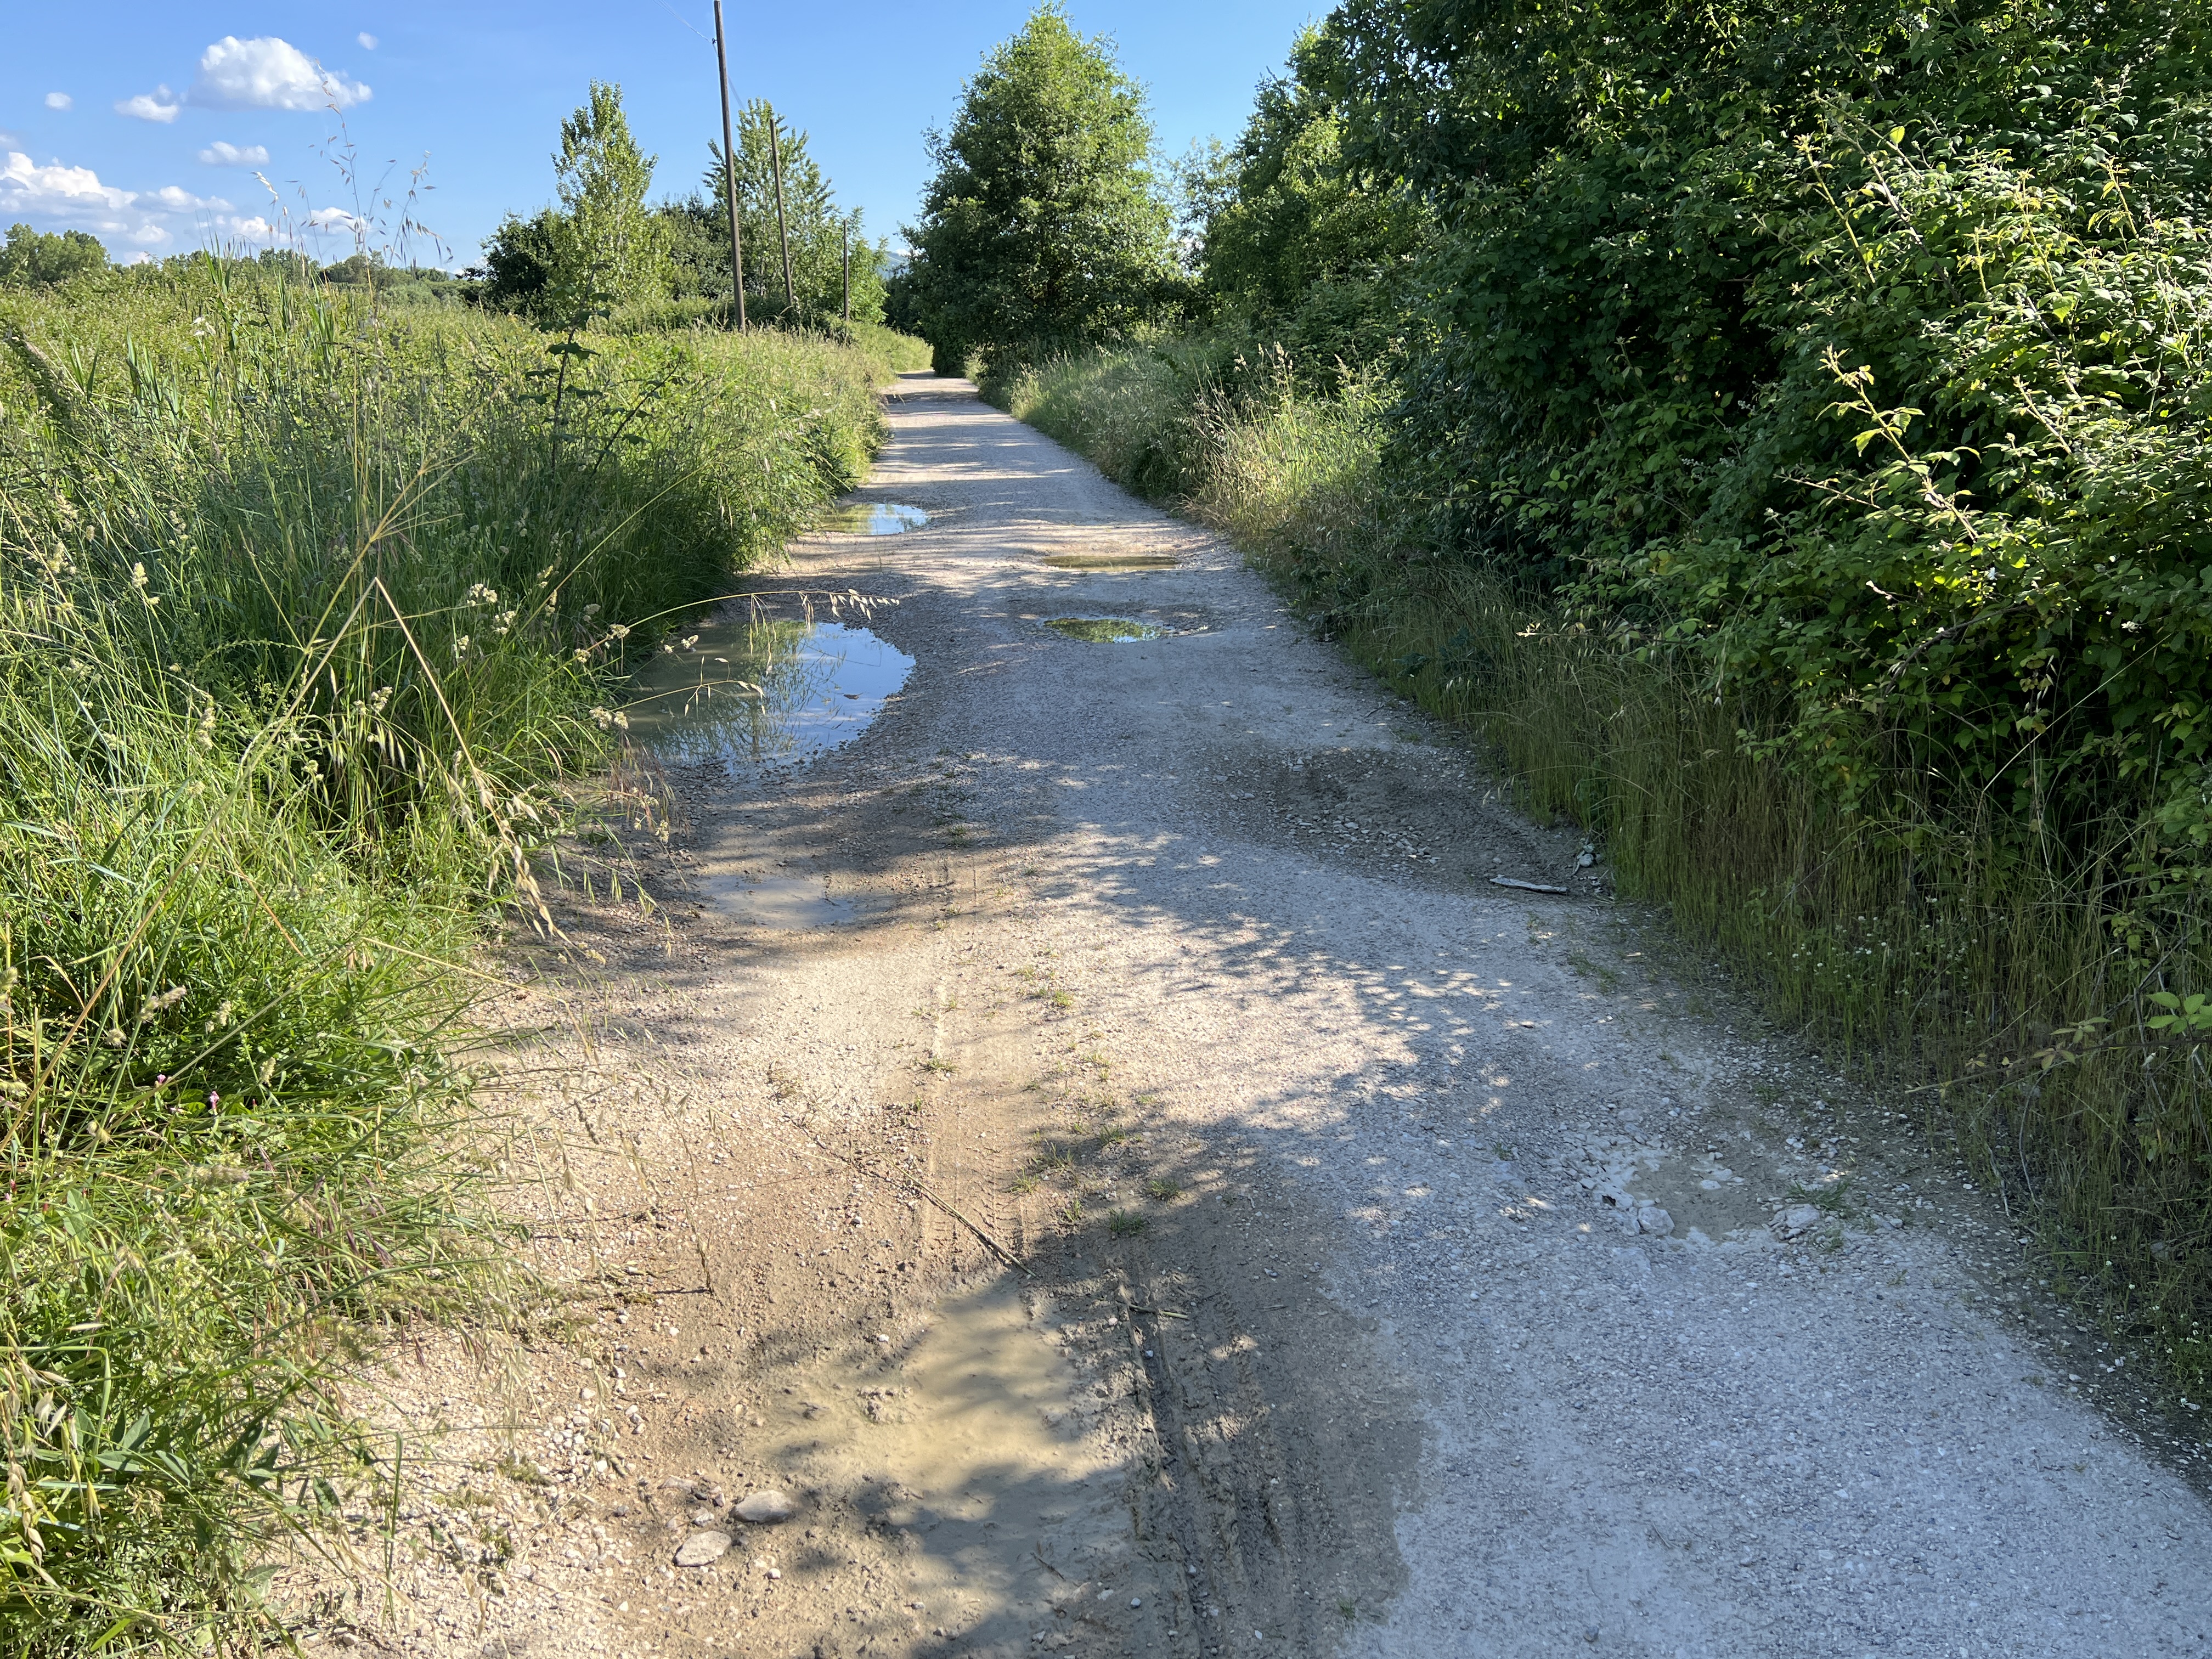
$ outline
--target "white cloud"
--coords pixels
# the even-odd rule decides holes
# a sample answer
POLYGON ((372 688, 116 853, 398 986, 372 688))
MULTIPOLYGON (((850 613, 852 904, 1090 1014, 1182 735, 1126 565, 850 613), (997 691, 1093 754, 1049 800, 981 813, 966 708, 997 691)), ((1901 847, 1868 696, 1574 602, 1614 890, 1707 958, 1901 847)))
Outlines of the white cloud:
POLYGON ((333 106, 343 108, 369 100, 372 89, 339 71, 325 70, 289 43, 274 36, 243 40, 228 35, 204 50, 189 98, 194 105, 221 108, 268 108, 308 112, 333 106))
POLYGON ((380 44, 377 37, 367 32, 362 32, 356 35, 357 41, 364 50, 375 51, 380 44))
MULTIPOLYGON (((8 151, 0 161, 0 222, 23 218, 44 228, 82 229, 99 235, 111 246, 135 246, 141 251, 211 243, 265 245, 278 239, 276 228, 259 215, 241 216, 226 198, 198 195, 173 185, 149 191, 133 191, 103 183, 93 169, 52 161, 42 166, 19 149, 8 151)), ((349 218, 340 211, 331 210, 340 222, 349 218)), ((338 223, 333 228, 349 231, 350 223, 338 223)))
POLYGON ((269 153, 265 146, 258 144, 239 146, 220 140, 198 152, 198 158, 202 163, 211 166, 258 167, 268 163, 269 153))
POLYGON ((111 217, 131 207, 136 199, 134 193, 103 185, 91 168, 66 167, 57 161, 43 167, 34 165, 29 155, 11 149, 0 167, 0 211, 15 214, 67 217, 83 216, 111 217))
POLYGON ((64 112, 73 109, 73 98, 68 94, 58 91, 46 94, 44 100, 46 107, 52 110, 64 112))
POLYGON ((141 202, 154 204, 170 212, 191 212, 204 210, 228 210, 233 205, 224 198, 214 197, 201 198, 176 185, 167 185, 140 198, 141 202))
POLYGON ((113 106, 118 113, 135 118, 164 124, 173 123, 179 113, 182 103, 167 85, 161 85, 154 93, 141 94, 118 102, 113 106))

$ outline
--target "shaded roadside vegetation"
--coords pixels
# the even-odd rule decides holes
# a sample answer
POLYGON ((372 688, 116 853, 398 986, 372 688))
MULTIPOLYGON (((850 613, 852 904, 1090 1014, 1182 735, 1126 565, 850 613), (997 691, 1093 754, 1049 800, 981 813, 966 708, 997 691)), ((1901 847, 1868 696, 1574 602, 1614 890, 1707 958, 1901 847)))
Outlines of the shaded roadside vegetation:
POLYGON ((538 853, 574 813, 610 739, 614 686, 658 641, 659 617, 720 592, 860 477, 878 434, 882 360, 812 336, 700 331, 550 337, 512 319, 451 305, 378 307, 371 288, 314 280, 296 262, 202 258, 0 295, 0 1647, 27 1655, 180 1648, 239 1651, 281 1639, 256 1599, 272 1547, 394 1502, 396 1448, 362 1428, 364 1362, 415 1317, 498 1318, 504 1237, 484 1193, 491 1147, 459 1060, 473 944, 509 906, 533 917, 538 853))
POLYGON ((1226 530, 1355 653, 1406 695, 1486 734, 1523 778, 1532 803, 1596 830, 1626 890, 1668 901, 1691 935, 1750 970, 1774 1007, 1884 1086, 1911 1091, 2078 1287, 2162 1352, 2187 1391, 2212 1385, 2200 1320, 2212 1306, 2212 974, 2204 927, 2212 864, 2212 547, 2204 539, 2212 279, 2202 7, 2000 3, 1930 13, 1880 3, 1802 11, 1597 3, 1546 11, 1472 0, 1352 0, 1300 40, 1237 144, 1186 164, 1196 292, 1182 323, 1038 350, 1012 338, 981 348, 990 393, 1135 487, 1226 530))

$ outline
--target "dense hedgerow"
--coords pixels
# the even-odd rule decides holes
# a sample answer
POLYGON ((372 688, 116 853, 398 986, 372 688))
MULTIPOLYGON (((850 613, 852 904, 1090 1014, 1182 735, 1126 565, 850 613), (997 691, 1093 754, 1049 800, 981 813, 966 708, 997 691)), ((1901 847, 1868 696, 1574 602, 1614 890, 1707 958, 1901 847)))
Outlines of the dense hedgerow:
POLYGON ((1339 15, 1357 152, 1435 204, 1442 227, 1427 258, 1429 343, 1409 358, 1389 465, 1421 498, 1437 546, 1487 568, 1534 572, 1609 627, 1759 706, 1756 738, 1850 813, 1929 804, 2083 854, 2126 824, 2136 866, 2195 877, 2212 857, 2212 548, 2204 537, 2212 270, 2201 6, 2011 3, 1938 11, 1866 3, 1815 15, 1768 6, 1590 5, 1538 13, 1459 0, 1355 1, 1339 15))
POLYGON ((858 477, 877 436, 878 362, 857 350, 791 335, 586 337, 563 355, 523 324, 452 307, 388 311, 251 267, 207 261, 0 300, 0 1645, 27 1653, 246 1640, 260 1622, 254 1571, 272 1542, 392 1474, 361 1436, 341 1382, 388 1315, 464 1306, 503 1244, 477 1199, 466 1078, 446 1056, 466 995, 450 970, 501 903, 530 895, 532 854, 563 819, 563 786, 605 753, 611 687, 655 641, 659 618, 719 592, 858 477))

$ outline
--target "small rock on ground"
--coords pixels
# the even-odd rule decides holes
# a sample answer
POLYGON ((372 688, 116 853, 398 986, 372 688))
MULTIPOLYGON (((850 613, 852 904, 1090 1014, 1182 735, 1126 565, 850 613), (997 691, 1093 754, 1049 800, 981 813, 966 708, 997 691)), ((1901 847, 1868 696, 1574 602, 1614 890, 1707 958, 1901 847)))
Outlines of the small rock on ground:
POLYGON ((729 1550, 733 1541, 729 1534, 714 1530, 705 1530, 694 1533, 686 1538, 675 1553, 674 1565, 680 1566, 699 1566, 707 1565, 717 1559, 729 1550))
POLYGON ((750 1493, 735 1507, 734 1512, 744 1521, 758 1524, 778 1522, 789 1518, 794 1511, 794 1506, 786 1495, 778 1491, 769 1489, 750 1493))

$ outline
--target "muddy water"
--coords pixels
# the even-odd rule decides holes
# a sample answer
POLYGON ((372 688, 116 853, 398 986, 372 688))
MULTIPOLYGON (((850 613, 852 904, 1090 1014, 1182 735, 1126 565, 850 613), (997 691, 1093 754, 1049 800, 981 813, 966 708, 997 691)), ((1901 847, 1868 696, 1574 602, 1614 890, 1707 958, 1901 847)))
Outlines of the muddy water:
POLYGON ((1162 629, 1133 619, 1113 617, 1060 617, 1048 619, 1045 625, 1069 638, 1092 643, 1113 643, 1137 641, 1159 638, 1162 629))
POLYGON ((840 623, 793 621, 708 623, 670 640, 674 647, 639 675, 625 712, 631 734, 673 765, 723 763, 733 777, 755 766, 805 761, 853 740, 901 690, 915 660, 866 629, 840 623))
POLYGON ((1062 554, 1046 556, 1042 562, 1048 568, 1082 570, 1157 569, 1176 568, 1180 562, 1172 556, 1149 555, 1062 554))
POLYGON ((827 532, 878 536, 895 535, 927 526, 930 515, 920 507, 894 503, 855 503, 831 508, 819 526, 827 532))
POLYGON ((961 1290, 937 1305, 920 1340, 872 1365, 833 1364, 797 1378, 771 1428, 763 1462, 787 1488, 858 1493, 862 1509, 896 1542, 918 1620, 958 1641, 962 1654, 1012 1653, 1073 1630, 1129 1553, 1129 1522, 1118 1465, 1087 1440, 1080 1413, 1071 1408, 1079 1379, 1017 1279, 1006 1274, 961 1290))

